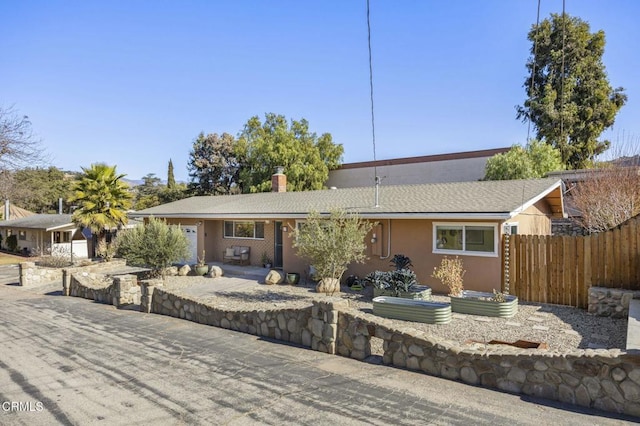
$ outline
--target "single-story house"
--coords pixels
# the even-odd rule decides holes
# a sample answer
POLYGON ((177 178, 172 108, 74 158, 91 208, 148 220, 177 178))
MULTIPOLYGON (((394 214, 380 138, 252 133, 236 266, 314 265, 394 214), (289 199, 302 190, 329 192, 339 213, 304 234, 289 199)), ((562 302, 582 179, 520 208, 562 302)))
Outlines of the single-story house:
POLYGON ((311 211, 328 213, 333 209, 344 209, 376 224, 366 239, 368 260, 366 264, 352 264, 345 276, 355 274, 361 277, 374 270, 390 270, 390 258, 397 254, 409 255, 420 283, 429 285, 437 292, 447 292, 445 288, 430 275, 445 255, 462 257, 466 271, 465 289, 490 291, 501 287, 503 258, 501 247, 502 234, 511 233, 550 235, 552 217, 564 216, 562 182, 557 179, 458 182, 450 183, 380 186, 376 204, 376 188, 361 187, 286 193, 286 176, 277 172, 272 178, 273 192, 265 193, 193 197, 131 213, 132 217, 147 218, 153 216, 181 226, 193 242, 192 263, 205 249, 207 261, 222 262, 229 247, 249 247, 249 264, 261 266, 263 254, 271 259, 274 267, 282 268, 286 272, 306 273, 310 262, 297 256, 291 237, 291 230, 304 220, 311 211))
POLYGON ((70 214, 35 214, 30 216, 0 222, 0 233, 2 237, 3 248, 6 248, 7 236, 16 235, 19 248, 23 252, 36 254, 45 253, 72 254, 76 258, 88 258, 87 243, 87 237, 73 222, 70 214))

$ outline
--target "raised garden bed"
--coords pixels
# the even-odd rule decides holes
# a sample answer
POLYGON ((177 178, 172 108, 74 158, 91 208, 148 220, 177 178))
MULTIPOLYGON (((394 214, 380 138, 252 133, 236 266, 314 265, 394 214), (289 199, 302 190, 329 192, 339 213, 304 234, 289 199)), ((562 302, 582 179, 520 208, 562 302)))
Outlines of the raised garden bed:
POLYGON ((495 317, 501 317, 505 318, 514 316, 517 312, 518 308, 518 298, 512 295, 506 295, 506 302, 497 302, 493 300, 494 295, 491 293, 465 290, 462 297, 450 296, 452 312, 495 317))
POLYGON ((451 305, 446 303, 384 296, 380 296, 373 299, 373 314, 387 318, 433 324, 443 324, 451 322, 451 305))
POLYGON ((373 296, 376 297, 382 296, 397 297, 403 298, 408 299, 425 300, 427 301, 431 299, 432 291, 430 287, 423 285, 415 285, 410 291, 406 292, 402 292, 397 296, 396 296, 392 290, 381 289, 376 287, 373 288, 373 296))

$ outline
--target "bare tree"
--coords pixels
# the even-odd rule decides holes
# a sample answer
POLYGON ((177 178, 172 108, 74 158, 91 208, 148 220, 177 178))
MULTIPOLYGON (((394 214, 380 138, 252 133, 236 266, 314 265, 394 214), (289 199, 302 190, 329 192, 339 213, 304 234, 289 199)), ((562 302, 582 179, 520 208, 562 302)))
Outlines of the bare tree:
POLYGON ((38 165, 44 162, 44 154, 39 141, 32 133, 31 123, 27 115, 21 115, 12 107, 7 108, 0 106, 0 170, 14 170, 21 167, 38 165))
POLYGON ((581 212, 582 216, 576 219, 580 224, 591 233, 602 232, 617 226, 640 213, 640 168, 635 166, 610 165, 609 167, 590 170, 584 180, 578 183, 571 191, 574 206, 581 212))

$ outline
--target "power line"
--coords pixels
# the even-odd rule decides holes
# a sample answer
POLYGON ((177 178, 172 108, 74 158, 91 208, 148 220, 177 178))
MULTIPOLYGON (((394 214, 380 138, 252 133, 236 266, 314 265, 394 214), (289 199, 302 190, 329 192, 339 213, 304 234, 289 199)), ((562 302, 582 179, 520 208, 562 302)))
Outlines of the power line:
POLYGON ((370 4, 369 0, 367 0, 366 4, 367 8, 367 19, 368 41, 368 50, 369 72, 370 94, 371 115, 372 137, 373 150, 374 170, 374 176, 377 178, 376 153, 375 125, 374 109, 373 80, 372 54, 371 43, 371 35, 370 12, 370 4))
MULTIPOLYGON (((532 67, 530 89, 530 98, 533 98, 534 88, 536 62, 537 58, 537 46, 539 26, 540 12, 541 0, 538 0, 537 10, 536 27, 534 38, 534 53, 532 67)), ((527 142, 531 141, 530 140, 531 120, 531 105, 529 108, 529 114, 527 134, 527 142)))

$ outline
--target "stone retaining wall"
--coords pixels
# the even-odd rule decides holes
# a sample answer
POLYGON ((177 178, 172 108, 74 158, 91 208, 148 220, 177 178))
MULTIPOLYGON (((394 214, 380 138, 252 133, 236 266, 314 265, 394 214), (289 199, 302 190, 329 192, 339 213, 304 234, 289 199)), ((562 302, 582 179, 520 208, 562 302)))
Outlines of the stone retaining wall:
POLYGON ((64 268, 56 268, 40 266, 33 262, 22 262, 19 264, 20 272, 20 286, 33 286, 63 280, 65 271, 72 273, 81 271, 94 273, 99 272, 107 273, 110 270, 117 270, 126 267, 126 261, 123 259, 115 259, 109 262, 96 262, 89 265, 64 268))
POLYGON ((609 316, 613 318, 627 318, 629 313, 629 304, 632 299, 636 298, 640 298, 640 292, 631 290, 600 287, 590 287, 589 292, 588 312, 600 316, 609 316))
POLYGON ((396 330, 389 320, 349 310, 346 302, 339 299, 328 298, 324 301, 315 301, 309 308, 250 311, 243 312, 229 311, 173 294, 160 286, 143 283, 143 298, 149 298, 140 306, 145 310, 215 326, 299 344, 319 351, 362 360, 371 355, 371 337, 383 339, 383 360, 385 364, 471 384, 518 394, 530 395, 608 411, 640 416, 640 357, 627 354, 617 349, 579 350, 568 353, 530 349, 522 349, 501 345, 487 347, 483 344, 465 345, 447 341, 435 341, 430 337, 411 328, 396 330))
POLYGON ((640 357, 625 354, 619 350, 579 350, 569 353, 516 348, 507 346, 486 347, 480 343, 470 346, 444 341, 436 341, 426 335, 411 329, 399 330, 392 328, 385 319, 373 320, 357 314, 340 312, 338 324, 338 354, 361 360, 371 354, 371 337, 377 337, 384 341, 383 364, 390 365, 483 387, 497 389, 512 393, 530 395, 603 410, 640 416, 640 357))
POLYGON ((65 294, 76 297, 80 297, 102 303, 111 304, 118 307, 134 304, 140 304, 140 288, 137 284, 137 277, 134 275, 124 275, 108 278, 104 275, 94 273, 84 272, 70 275, 68 290, 65 294))
POLYGON ((229 311, 182 296, 175 295, 162 287, 149 282, 142 282, 143 302, 140 310, 181 318, 200 323, 298 344, 322 352, 334 354, 336 346, 338 307, 346 308, 346 303, 338 299, 325 302, 314 302, 312 306, 302 309, 281 309, 250 311, 229 311))

